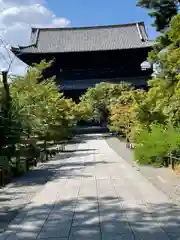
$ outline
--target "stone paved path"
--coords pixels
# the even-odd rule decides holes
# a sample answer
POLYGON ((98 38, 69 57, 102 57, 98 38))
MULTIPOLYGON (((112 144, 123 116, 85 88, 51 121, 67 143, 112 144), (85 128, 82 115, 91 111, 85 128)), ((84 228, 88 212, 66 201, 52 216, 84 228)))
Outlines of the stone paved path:
MULTIPOLYGON (((45 163, 39 164, 38 167, 26 173, 24 176, 14 179, 12 183, 8 184, 5 188, 0 188, 0 233, 4 231, 8 226, 12 219, 18 214, 20 210, 30 202, 36 194, 41 191, 46 183, 55 177, 57 172, 58 172, 62 165, 61 161, 57 161, 55 165, 50 161, 45 163)), ((76 150, 79 141, 78 137, 74 139, 73 143, 69 143, 66 147, 66 152, 60 153, 58 159, 67 158, 73 155, 76 150)), ((66 171, 64 171, 62 176, 66 176, 66 171)))
POLYGON ((108 145, 105 140, 98 135, 95 135, 80 144, 76 152, 72 157, 61 160, 55 159, 51 162, 51 166, 55 166, 61 162, 62 166, 58 170, 56 174, 19 214, 9 225, 8 230, 0 235, 0 240, 33 240, 37 239, 60 240, 130 240, 134 239, 141 240, 167 240, 169 239, 176 240, 180 239, 180 210, 166 195, 155 188, 140 172, 135 170, 131 165, 117 155, 108 145))
POLYGON ((118 138, 114 137, 108 137, 106 140, 108 144, 113 150, 117 152, 117 154, 125 159, 129 164, 134 166, 137 169, 155 186, 160 190, 162 191, 175 202, 180 206, 180 175, 176 175, 171 169, 167 168, 158 168, 148 165, 150 166, 145 166, 136 164, 135 160, 134 162, 133 150, 130 149, 126 147, 126 143, 122 140, 120 141, 118 138))

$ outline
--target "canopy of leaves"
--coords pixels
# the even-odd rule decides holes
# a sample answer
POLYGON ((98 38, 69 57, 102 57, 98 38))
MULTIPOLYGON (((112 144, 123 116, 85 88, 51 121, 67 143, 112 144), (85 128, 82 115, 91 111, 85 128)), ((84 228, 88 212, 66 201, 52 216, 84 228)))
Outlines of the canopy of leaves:
POLYGON ((45 141, 50 140, 61 140, 66 138, 75 120, 76 110, 75 103, 70 99, 66 99, 59 91, 55 83, 54 78, 43 80, 42 72, 52 64, 42 61, 39 65, 35 65, 28 70, 27 74, 23 77, 14 77, 10 85, 11 102, 8 112, 8 118, 5 118, 4 109, 6 105, 5 93, 3 88, 0 89, 0 99, 1 107, 0 118, 1 136, 0 155, 7 156, 6 149, 9 149, 11 156, 13 151, 18 152, 19 146, 22 145, 32 144, 35 148, 36 141, 40 139, 45 141))
POLYGON ((90 105, 94 114, 93 118, 100 121, 103 120, 105 120, 106 122, 108 115, 108 108, 111 101, 113 101, 113 99, 117 99, 121 94, 122 92, 127 91, 132 89, 132 87, 130 84, 126 83, 117 84, 105 83, 99 83, 101 84, 97 84, 95 88, 91 88, 87 90, 87 91, 81 98, 81 102, 83 102, 90 105))
POLYGON ((120 96, 116 99, 112 99, 109 108, 109 127, 111 131, 114 131, 127 138, 130 138, 130 134, 132 127, 133 129, 134 121, 132 113, 132 107, 136 102, 137 101, 138 102, 144 98, 145 94, 146 93, 142 90, 128 90, 130 91, 126 91, 122 92, 120 96))
POLYGON ((154 122, 164 124, 168 122, 172 122, 173 124, 177 124, 180 120, 180 114, 179 109, 180 105, 179 96, 179 91, 180 69, 180 48, 178 44, 180 40, 180 14, 178 14, 171 23, 171 27, 166 33, 171 43, 167 47, 166 51, 156 54, 156 60, 159 66, 158 71, 153 79, 148 82, 149 86, 149 90, 144 101, 140 102, 136 104, 134 109, 137 119, 145 126, 147 126, 154 122))
POLYGON ((154 18, 154 21, 153 26, 155 26, 157 31, 163 31, 169 27, 169 23, 171 22, 172 17, 176 15, 178 11, 178 6, 180 2, 179 0, 139 0, 137 4, 139 6, 145 8, 149 10, 149 15, 154 18))
POLYGON ((80 101, 79 103, 75 105, 75 111, 76 121, 78 121, 82 120, 87 121, 93 119, 93 110, 91 104, 88 104, 90 103, 84 101, 80 101))
POLYGON ((135 134, 135 139, 137 146, 135 150, 135 157, 142 163, 154 163, 162 164, 167 158, 168 154, 178 152, 180 147, 179 141, 180 105, 180 50, 180 14, 177 14, 171 22, 170 27, 165 33, 166 38, 169 42, 167 47, 162 51, 155 46, 153 51, 151 54, 151 59, 154 59, 158 65, 158 70, 155 76, 148 82, 149 88, 145 98, 133 105, 133 113, 136 121, 140 128, 135 134))
MULTIPOLYGON (((73 110, 75 106, 72 100, 64 98, 62 93, 59 93, 53 78, 42 81, 39 84, 39 78, 41 77, 41 73, 43 69, 43 63, 41 63, 38 69, 34 67, 29 70, 25 77, 21 78, 17 78, 13 80, 11 87, 12 103, 13 107, 21 120, 22 125, 23 123, 23 128, 26 133, 30 133, 33 135, 38 135, 45 136, 50 134, 51 128, 60 127, 64 128, 68 127, 70 123, 74 117, 73 110)), ((59 136, 61 133, 60 128, 59 130, 59 136)))

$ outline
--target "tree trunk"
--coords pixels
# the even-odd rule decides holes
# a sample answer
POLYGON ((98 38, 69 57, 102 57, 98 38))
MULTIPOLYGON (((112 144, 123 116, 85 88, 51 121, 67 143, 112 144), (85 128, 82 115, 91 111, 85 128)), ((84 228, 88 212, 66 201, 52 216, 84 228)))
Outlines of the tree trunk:
POLYGON ((46 160, 47 161, 48 161, 48 157, 47 148, 47 142, 48 141, 44 140, 44 149, 46 160))
MULTIPOLYGON (((8 72, 7 71, 3 71, 2 74, 3 83, 5 94, 5 99, 6 97, 5 101, 4 114, 6 124, 5 128, 6 126, 6 129, 10 128, 8 127, 11 126, 11 114, 10 110, 11 102, 11 98, 9 89, 9 85, 7 81, 7 76, 8 72)), ((7 160, 11 161, 11 157, 9 154, 8 158, 10 158, 7 160)))
POLYGON ((164 160, 165 167, 169 167, 169 158, 167 157, 165 157, 164 160))
POLYGON ((172 168, 172 170, 175 170, 175 159, 173 158, 171 158, 172 168))

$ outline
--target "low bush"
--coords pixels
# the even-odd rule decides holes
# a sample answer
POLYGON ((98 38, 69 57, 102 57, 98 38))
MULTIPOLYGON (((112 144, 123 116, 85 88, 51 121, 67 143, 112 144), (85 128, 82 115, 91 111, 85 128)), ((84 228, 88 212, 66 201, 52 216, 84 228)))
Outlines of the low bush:
POLYGON ((166 126, 158 124, 153 124, 150 126, 150 130, 146 128, 137 132, 135 138, 136 147, 134 153, 136 161, 140 163, 141 164, 151 164, 159 166, 165 165, 167 166, 168 165, 168 161, 169 155, 173 153, 179 149, 179 143, 180 135, 178 131, 174 128, 171 126, 166 126))

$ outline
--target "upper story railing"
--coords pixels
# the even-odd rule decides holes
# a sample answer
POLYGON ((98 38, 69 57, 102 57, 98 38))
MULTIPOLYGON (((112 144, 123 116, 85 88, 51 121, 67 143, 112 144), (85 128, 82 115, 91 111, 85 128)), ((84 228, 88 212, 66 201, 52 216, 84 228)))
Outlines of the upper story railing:
POLYGON ((147 82, 148 78, 147 76, 138 76, 136 77, 119 77, 115 78, 97 79, 92 79, 74 80, 70 80, 58 81, 58 85, 59 89, 64 90, 82 90, 95 87, 96 84, 103 82, 117 83, 124 82, 132 83, 135 86, 145 86, 147 82))
POLYGON ((69 80, 69 79, 74 80, 92 79, 101 78, 116 78, 120 76, 121 77, 126 77, 143 76, 147 76, 147 75, 150 70, 144 71, 143 72, 139 65, 139 68, 136 68, 132 66, 126 67, 128 66, 121 66, 117 68, 97 68, 79 69, 60 69, 58 73, 57 72, 57 77, 58 79, 62 79, 69 80))

